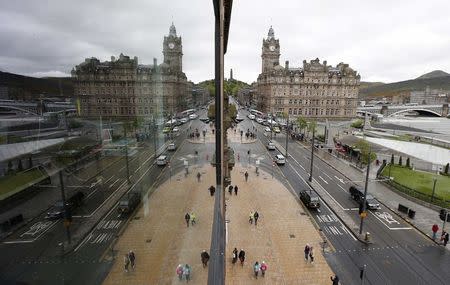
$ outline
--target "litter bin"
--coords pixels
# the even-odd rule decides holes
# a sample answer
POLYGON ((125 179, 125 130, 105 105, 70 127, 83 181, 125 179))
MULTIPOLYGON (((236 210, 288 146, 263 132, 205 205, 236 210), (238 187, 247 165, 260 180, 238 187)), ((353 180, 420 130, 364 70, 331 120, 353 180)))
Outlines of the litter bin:
POLYGON ((408 213, 408 217, 412 219, 414 219, 416 212, 413 210, 409 209, 408 213))

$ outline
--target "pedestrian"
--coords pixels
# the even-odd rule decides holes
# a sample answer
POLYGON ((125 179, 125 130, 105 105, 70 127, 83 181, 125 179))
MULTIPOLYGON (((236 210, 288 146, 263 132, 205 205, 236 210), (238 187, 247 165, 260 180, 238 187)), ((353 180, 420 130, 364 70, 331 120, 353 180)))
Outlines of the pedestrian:
POLYGON ((186 213, 185 218, 184 216, 187 226, 188 227, 189 227, 190 217, 189 213, 186 213))
POLYGON ((254 216, 255 228, 257 226, 257 222, 259 218, 259 213, 256 211, 255 210, 254 216))
POLYGON ((189 282, 190 280, 191 269, 189 265, 187 264, 185 264, 183 272, 184 277, 186 278, 186 282, 189 282))
POLYGON ((245 177, 245 181, 247 182, 248 181, 248 177, 249 175, 247 171, 246 171, 244 175, 245 177))
POLYGON ((439 226, 436 224, 435 223, 432 227, 432 239, 435 240, 437 235, 438 229, 439 231, 439 226))
POLYGON ((256 279, 258 278, 258 274, 260 270, 260 266, 258 262, 259 261, 256 261, 253 268, 254 270, 255 277, 256 279))
POLYGON ((180 281, 182 280, 183 276, 184 268, 182 264, 179 264, 177 268, 176 269, 176 273, 178 276, 180 281))
POLYGON ((210 194, 212 196, 214 196, 215 191, 215 187, 211 185, 209 188, 210 194))
POLYGON ((252 212, 250 212, 249 217, 249 223, 252 224, 253 224, 254 213, 252 212))
POLYGON ((133 251, 131 250, 130 249, 128 256, 129 254, 129 258, 131 266, 134 270, 135 267, 135 255, 133 251))
POLYGON ((195 223, 196 225, 196 216, 193 211, 192 213, 191 211, 190 218, 192 226, 194 226, 195 223))
POLYGON ((232 256, 232 264, 234 265, 236 263, 238 256, 238 252, 237 248, 234 248, 232 256))
POLYGON ((314 255, 313 248, 311 245, 309 252, 309 256, 311 264, 314 263, 314 255))
POLYGON ((207 254, 206 250, 202 250, 204 251, 201 254, 201 260, 204 268, 206 267, 210 257, 208 253, 207 254))
POLYGON ((239 186, 235 185, 234 190, 236 197, 238 192, 238 187, 239 186))
POLYGON ((305 261, 308 261, 308 258, 310 249, 309 244, 306 244, 305 248, 304 249, 304 255, 305 261))
POLYGON ((446 246, 449 240, 449 233, 444 231, 443 233, 442 240, 443 238, 443 243, 444 247, 446 246))
POLYGON ((262 261, 260 265, 260 268, 262 277, 265 277, 265 273, 267 269, 268 268, 266 263, 264 262, 266 261, 262 261))
POLYGON ((128 268, 130 263, 129 255, 127 254, 125 254, 124 257, 124 268, 125 272, 128 272, 128 268))
POLYGON ((229 185, 228 190, 229 194, 232 195, 233 187, 232 185, 229 185))
POLYGON ((241 263, 241 267, 242 266, 244 265, 245 257, 245 251, 242 249, 241 249, 238 255, 238 257, 241 263))
POLYGON ((332 282, 332 285, 339 285, 339 279, 337 275, 333 276, 335 277, 331 276, 330 278, 332 282))
POLYGON ((201 175, 199 171, 197 174, 197 179, 199 183, 201 179, 201 175))

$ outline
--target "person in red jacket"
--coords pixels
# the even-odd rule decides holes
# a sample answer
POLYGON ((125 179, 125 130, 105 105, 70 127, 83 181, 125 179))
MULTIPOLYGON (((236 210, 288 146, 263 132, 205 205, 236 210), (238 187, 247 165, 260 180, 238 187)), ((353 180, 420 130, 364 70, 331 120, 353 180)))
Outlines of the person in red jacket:
POLYGON ((439 229, 439 226, 436 224, 435 223, 432 227, 432 239, 435 240, 436 238, 437 233, 439 229))

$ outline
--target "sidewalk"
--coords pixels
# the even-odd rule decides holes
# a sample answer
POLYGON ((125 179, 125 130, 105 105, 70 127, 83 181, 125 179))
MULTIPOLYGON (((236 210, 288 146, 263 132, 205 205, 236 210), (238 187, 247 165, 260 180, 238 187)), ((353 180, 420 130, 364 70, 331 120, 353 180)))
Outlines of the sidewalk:
MULTIPOLYGON (((410 197, 404 197, 402 193, 398 193, 394 190, 377 181, 369 182, 369 192, 373 194, 381 203, 400 216, 407 222, 425 235, 431 238, 431 226, 436 223, 442 231, 442 222, 439 218, 439 213, 436 211, 424 205, 427 202, 416 202, 410 197), (409 218, 403 213, 398 211, 398 207, 399 203, 417 212, 414 219, 409 218)), ((320 159, 344 175, 351 181, 365 181, 365 173, 358 170, 353 167, 349 167, 348 162, 329 154, 328 152, 319 149, 315 153, 320 159)), ((370 179, 375 179, 378 168, 373 163, 369 175, 370 179)), ((449 227, 447 222, 446 228, 448 231, 449 227)), ((306 147, 299 143, 301 147, 306 147)), ((363 183, 358 183, 359 185, 363 185, 363 183)))
MULTIPOLYGON (((227 221, 226 284, 329 284, 332 273, 323 256, 320 246, 322 240, 310 219, 296 199, 281 183, 262 171, 258 178, 250 175, 248 183, 244 179, 244 169, 239 163, 232 171, 232 181, 239 186, 238 195, 230 195, 226 191, 227 221), (232 265, 231 260, 233 247, 246 250, 246 260, 243 267, 239 264, 232 265), (260 275, 257 281, 253 274, 252 267, 255 261, 264 261, 269 265, 264 279, 260 275), (315 247, 315 264, 306 263, 303 258, 303 250, 306 242, 315 247), (248 223, 249 212, 258 210, 260 217, 257 227, 248 223)), ((212 216, 214 200, 209 194, 208 187, 215 184, 214 169, 208 165, 200 169, 202 180, 199 184, 192 173, 186 179, 181 172, 160 186, 137 213, 135 218, 131 221, 115 246, 116 256, 111 270, 103 284, 181 284, 175 272, 177 264, 188 263, 192 269, 190 284, 207 284, 208 268, 202 268, 200 254, 203 249, 209 250, 211 239, 212 216), (136 254, 136 269, 126 273, 123 268, 123 256, 131 248, 136 254), (194 226, 186 227, 184 213, 194 211, 199 223, 194 226)))

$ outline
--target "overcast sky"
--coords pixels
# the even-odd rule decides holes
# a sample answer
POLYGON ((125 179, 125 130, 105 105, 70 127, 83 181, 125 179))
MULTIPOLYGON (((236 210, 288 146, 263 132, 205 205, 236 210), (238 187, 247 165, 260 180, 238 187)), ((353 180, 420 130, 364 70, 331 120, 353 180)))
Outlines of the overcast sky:
MULTIPOLYGON (((225 59, 226 78, 233 67, 234 77, 250 83, 256 79, 261 69, 261 50, 262 40, 266 35, 271 24, 281 45, 280 64, 289 59, 291 67, 301 66, 303 61, 318 58, 334 65, 340 62, 348 63, 361 74, 362 80, 392 82, 415 78, 424 73, 437 69, 450 72, 450 1, 442 0, 415 1, 411 0, 347 0, 343 1, 327 0, 302 1, 296 0, 234 0, 228 49, 225 59)), ((214 21, 212 0, 179 0, 105 1, 85 0, 25 1, 0 1, 0 70, 39 77, 68 75, 73 67, 88 57, 96 57, 102 60, 109 60, 111 55, 118 56, 121 52, 132 57, 137 55, 140 63, 151 64, 154 56, 162 63, 162 41, 173 21, 183 41, 183 68, 189 80, 196 82, 213 78, 214 65, 214 21)))

